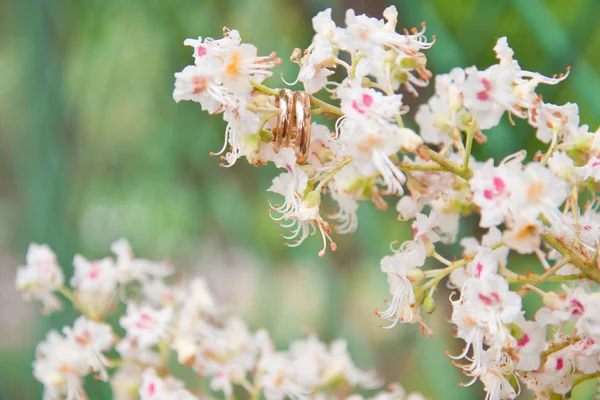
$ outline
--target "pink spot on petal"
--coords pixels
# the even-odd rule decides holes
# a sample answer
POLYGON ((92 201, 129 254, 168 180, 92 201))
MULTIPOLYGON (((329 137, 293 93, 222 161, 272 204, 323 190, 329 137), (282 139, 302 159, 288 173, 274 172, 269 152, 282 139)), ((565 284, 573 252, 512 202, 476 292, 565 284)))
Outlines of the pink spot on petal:
POLYGON ((481 91, 477 93, 476 98, 480 101, 488 101, 490 98, 487 92, 485 91, 481 91))
POLYGON ((491 295, 497 303, 501 303, 500 297, 498 293, 496 292, 492 292, 491 295))
POLYGON ((371 95, 367 94, 363 94, 362 96, 362 100, 363 104, 367 107, 371 107, 371 106, 373 103, 373 98, 371 95))
POLYGON ((149 396, 154 396, 156 393, 156 387, 155 383, 151 383, 148 385, 148 389, 147 392, 149 396))
POLYGON ((570 304, 574 309, 573 310, 573 315, 580 315, 584 313, 585 309, 582 303, 580 302, 576 299, 571 299, 570 304))
POLYGON ((483 191, 483 196, 488 200, 492 200, 494 197, 494 195, 492 191, 488 189, 487 189, 483 191))
POLYGON ((476 266, 476 271, 475 276, 476 278, 480 278, 483 270, 483 264, 479 262, 478 262, 476 266))
POLYGON ((561 370, 564 366, 564 359, 562 358, 558 358, 556 364, 556 370, 561 370))
POLYGON ((530 342, 530 339, 528 335, 526 333, 521 339, 517 341, 517 345, 518 347, 522 347, 526 345, 530 342))
POLYGON ((490 306, 493 304, 493 300, 489 297, 480 293, 481 294, 478 294, 479 299, 480 299, 485 305, 490 306))
POLYGON ((486 78, 482 78, 481 82, 483 85, 486 91, 488 91, 492 90, 492 86, 491 82, 487 79, 486 78))
POLYGON ((99 277, 101 272, 100 268, 97 263, 93 263, 91 266, 91 269, 89 273, 88 274, 88 278, 93 280, 99 277))
POLYGON ((355 99, 352 103, 352 108, 356 111, 361 114, 364 114, 364 112, 361 108, 356 100, 355 99))
POLYGON ((502 179, 498 177, 494 177, 493 179, 493 183, 494 187, 497 192, 501 192, 505 190, 506 186, 505 182, 502 179))
POLYGON ((201 45, 196 48, 196 53, 197 57, 201 57, 207 54, 207 49, 205 46, 201 45))
POLYGON ((150 329, 153 325, 154 320, 151 316, 146 313, 141 313, 139 316, 139 320, 136 324, 136 327, 140 329, 150 329))

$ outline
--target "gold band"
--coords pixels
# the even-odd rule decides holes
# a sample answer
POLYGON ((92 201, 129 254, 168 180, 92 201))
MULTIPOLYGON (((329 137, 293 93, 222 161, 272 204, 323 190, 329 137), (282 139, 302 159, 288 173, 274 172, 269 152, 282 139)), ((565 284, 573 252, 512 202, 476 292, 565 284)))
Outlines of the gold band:
POLYGON ((294 117, 295 127, 295 143, 294 147, 296 152, 297 160, 297 164, 304 164, 308 158, 311 135, 311 120, 310 97, 306 92, 299 91, 295 93, 295 113, 294 117))
POLYGON ((294 92, 288 89, 280 89, 279 94, 276 98, 276 106, 279 110, 277 117, 276 125, 273 130, 274 138, 274 151, 279 152, 282 147, 289 147, 293 141, 298 164, 304 164, 308 158, 311 134, 311 119, 310 96, 308 93, 302 91, 294 92))
POLYGON ((294 116, 295 112, 294 101, 294 93, 288 89, 281 89, 279 95, 276 99, 276 105, 279 109, 274 135, 275 145, 274 143, 274 149, 277 153, 282 147, 288 147, 291 139, 294 116))

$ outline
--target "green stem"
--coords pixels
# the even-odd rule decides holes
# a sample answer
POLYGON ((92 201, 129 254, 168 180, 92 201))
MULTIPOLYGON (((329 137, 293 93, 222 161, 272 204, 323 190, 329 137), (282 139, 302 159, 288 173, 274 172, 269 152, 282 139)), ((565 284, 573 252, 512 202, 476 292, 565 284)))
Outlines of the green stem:
POLYGON ((589 380, 594 379, 600 378, 600 371, 591 374, 582 376, 578 378, 573 381, 573 385, 571 390, 572 390, 578 385, 584 382, 589 380))
POLYGON ((543 241, 555 249, 566 258, 568 257, 574 265, 578 267, 588 278, 600 284, 600 269, 590 261, 585 253, 578 249, 571 248, 565 241, 549 233, 546 233, 541 235, 543 241))
POLYGON ((435 165, 436 166, 428 165, 419 165, 415 164, 399 163, 401 164, 396 164, 396 166, 399 170, 406 171, 414 171, 435 172, 448 172, 444 167, 435 165))
POLYGON ((333 169, 329 172, 325 178, 321 180, 315 190, 318 193, 328 184, 339 171, 351 162, 353 161, 353 157, 348 157, 345 159, 333 169))
POLYGON ((82 314, 87 316, 87 314, 85 310, 81 304, 76 298, 73 292, 68 288, 64 286, 59 286, 56 290, 64 297, 71 302, 74 308, 82 313, 82 314))
POLYGON ((418 149, 427 155, 431 159, 443 167, 449 172, 451 172, 458 176, 459 176, 468 181, 473 175, 472 171, 468 170, 464 170, 462 166, 452 161, 436 152, 428 147, 424 145, 418 149))
MULTIPOLYGON (((529 274, 524 276, 518 275, 515 277, 507 277, 507 281, 512 284, 521 283, 521 284, 530 283, 535 283, 540 277, 540 275, 533 274, 529 274)), ((554 276, 550 276, 543 281, 547 282, 563 282, 577 280, 585 279, 587 276, 583 274, 574 274, 576 275, 554 276)))
POLYGON ((329 114, 337 116, 342 116, 344 115, 342 111, 339 107, 332 105, 311 95, 310 97, 312 106, 316 107, 316 109, 312 110, 310 114, 316 115, 325 114, 329 114))
MULTIPOLYGON (((317 115, 322 114, 329 114, 337 116, 342 116, 344 115, 340 108, 336 106, 330 104, 311 95, 311 105, 317 109, 312 110, 311 114, 317 115)), ((255 81, 250 80, 251 85, 257 90, 268 95, 277 96, 279 95, 279 90, 270 88, 255 81)))
POLYGON ((563 349, 576 343, 584 339, 580 336, 575 336, 565 342, 557 343, 551 346, 545 351, 541 353, 541 361, 542 361, 540 365, 543 365, 545 363, 548 356, 563 349))
MULTIPOLYGON (((420 289, 424 289, 423 290, 437 286, 437 285, 444 277, 448 275, 455 270, 467 264, 472 261, 475 257, 475 255, 469 256, 459 260, 453 262, 447 267, 443 269, 431 280, 423 285, 420 289)), ((500 242, 491 247, 492 251, 502 246, 503 246, 504 242, 500 242)))
MULTIPOLYGON (((569 257, 565 257, 545 272, 532 282, 531 286, 536 287, 547 280, 559 270, 567 264, 571 262, 571 260, 569 257)), ((523 286, 518 292, 521 297, 525 296, 530 290, 527 286, 523 286)))
POLYGON ((470 155, 471 157, 472 147, 473 141, 476 129, 477 129, 477 125, 473 119, 467 129, 466 134, 466 147, 463 164, 463 169, 465 172, 469 171, 470 155))
POLYGON ((250 84, 257 90, 261 92, 269 95, 278 96, 279 94, 279 90, 270 88, 255 81, 251 80, 250 79, 250 84))

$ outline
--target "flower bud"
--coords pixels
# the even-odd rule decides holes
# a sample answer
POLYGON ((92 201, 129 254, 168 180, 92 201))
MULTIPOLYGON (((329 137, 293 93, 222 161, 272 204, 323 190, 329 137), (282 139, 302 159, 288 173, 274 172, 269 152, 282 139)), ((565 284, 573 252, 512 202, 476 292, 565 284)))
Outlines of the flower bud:
POLYGON ((403 141, 402 146, 403 150, 412 153, 416 152, 419 147, 423 145, 424 141, 420 136, 410 129, 406 128, 399 128, 401 129, 403 141))
POLYGON ((259 134, 262 142, 266 143, 270 143, 273 141, 274 137, 273 131, 261 129, 263 130, 260 130, 259 134))
POLYGON ((408 272, 407 277, 412 283, 418 283, 422 281, 425 277, 424 273, 421 269, 417 268, 408 272))
POLYGON ((547 292, 542 296, 543 304, 552 310, 558 310, 562 309, 564 305, 564 301, 561 296, 556 293, 552 292, 547 292))
POLYGON ((316 170, 312 165, 308 164, 303 164, 305 165, 301 165, 300 167, 306 174, 309 179, 312 179, 316 174, 316 170))
POLYGON ((432 257, 435 252, 435 247, 433 243, 425 238, 424 238, 426 249, 426 253, 427 257, 432 257))
POLYGON ((307 207, 320 207, 321 201, 321 196, 319 192, 312 190, 314 191, 311 191, 305 196, 304 201, 307 207))
POLYGON ((252 155, 258 153, 260 148, 261 136, 258 134, 253 134, 247 136, 243 138, 242 143, 245 155, 252 155))
POLYGON ((426 313, 430 314, 434 312, 436 307, 435 304, 435 302, 432 296, 432 294, 429 294, 424 300, 423 304, 423 308, 426 313))
POLYGON ((412 57, 407 57, 409 58, 404 58, 400 61, 400 65, 402 68, 411 69, 417 68, 419 65, 419 63, 416 58, 412 57))

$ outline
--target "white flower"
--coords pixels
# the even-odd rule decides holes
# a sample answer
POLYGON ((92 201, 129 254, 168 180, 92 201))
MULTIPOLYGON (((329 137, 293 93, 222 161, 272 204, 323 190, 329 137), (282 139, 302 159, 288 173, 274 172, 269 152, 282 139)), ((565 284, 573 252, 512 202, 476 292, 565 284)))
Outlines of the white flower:
POLYGON ((193 400, 197 398, 184 388, 184 383, 170 376, 163 378, 159 377, 154 369, 148 369, 143 372, 141 386, 139 390, 140 400, 161 400, 165 399, 180 400, 193 400))
POLYGON ((259 350, 259 340, 261 333, 253 334, 249 331, 245 323, 240 318, 229 318, 221 329, 205 324, 198 330, 197 334, 203 337, 197 349, 191 366, 197 373, 211 377, 210 385, 212 390, 221 391, 227 396, 231 395, 234 383, 240 382, 256 364, 259 350))
POLYGON ((518 352, 515 367, 516 370, 527 371, 536 371, 540 366, 540 358, 541 352, 546 348, 546 329, 540 323, 533 321, 526 321, 523 317, 519 317, 514 323, 521 329, 520 336, 516 338, 514 349, 518 352))
POLYGON ((577 104, 570 103, 560 106, 544 103, 534 110, 530 119, 530 123, 537 128, 536 137, 544 143, 548 143, 552 140, 561 139, 565 142, 570 142, 578 136, 579 128, 579 110, 577 104))
POLYGON ((466 129, 463 119, 467 111, 463 108, 460 87, 465 82, 465 71, 459 68, 454 68, 449 74, 437 75, 435 81, 436 93, 430 98, 428 102, 420 106, 415 116, 415 120, 420 128, 419 132, 425 142, 433 144, 445 144, 451 142, 453 133, 466 129))
POLYGON ((111 309, 115 302, 117 291, 117 269, 115 263, 110 258, 106 258, 99 260, 88 260, 80 255, 76 255, 73 262, 74 268, 74 275, 71 280, 71 284, 75 290, 75 295, 80 304, 90 313, 102 315, 111 309))
POLYGON ((197 39, 187 39, 183 42, 185 46, 189 46, 194 48, 194 52, 193 55, 197 63, 206 56, 210 56, 222 59, 224 57, 234 48, 238 47, 241 43, 241 38, 239 32, 236 30, 231 30, 226 32, 223 38, 216 40, 211 38, 207 38, 203 41, 201 37, 197 39))
POLYGON ((413 322, 416 311, 412 306, 415 302, 415 298, 412 283, 408 276, 410 272, 417 268, 415 265, 410 266, 406 261, 404 252, 399 252, 392 256, 386 256, 381 261, 381 269, 387 276, 387 280, 389 287, 389 291, 392 298, 388 308, 383 312, 375 311, 379 317, 392 321, 390 325, 385 328, 391 328, 400 322, 413 322))
POLYGON ((64 275, 57 263, 56 256, 47 245, 40 245, 33 243, 28 248, 26 258, 26 265, 18 267, 16 279, 16 286, 26 300, 35 299, 40 300, 42 304, 42 312, 47 313, 60 309, 61 305, 60 300, 52 293, 64 284, 64 275))
POLYGON ((120 283, 128 283, 134 281, 142 283, 148 282, 150 278, 157 278, 162 279, 174 273, 172 267, 166 264, 145 259, 136 259, 129 243, 126 239, 121 239, 111 244, 111 250, 116 256, 117 278, 120 283))
POLYGON ((200 103, 203 110, 213 114, 221 110, 221 107, 231 105, 234 101, 233 97, 226 88, 221 85, 221 70, 223 65, 222 61, 215 58, 207 56, 202 58, 197 65, 192 65, 185 67, 183 71, 175 73, 175 88, 173 93, 173 97, 176 102, 183 100, 190 100, 200 103))
POLYGON ((503 236, 503 241, 507 246, 521 254, 529 254, 540 248, 541 240, 542 224, 536 220, 529 220, 525 218, 521 219, 520 218, 512 225, 510 230, 505 230, 503 236))
POLYGON ((114 375, 111 377, 110 382, 113 396, 113 400, 138 400, 140 396, 138 392, 142 382, 142 376, 144 369, 142 366, 134 364, 129 364, 118 368, 114 375))
POLYGON ((314 38, 311 46, 305 60, 302 65, 297 79, 304 84, 305 91, 309 93, 315 93, 325 87, 328 81, 328 77, 335 72, 327 68, 334 66, 333 63, 333 46, 330 40, 322 36, 317 34, 314 38))
POLYGON ((565 152, 559 151, 555 151, 552 155, 548 161, 548 166, 551 172, 558 177, 565 180, 569 180, 575 172, 575 167, 574 162, 565 152))
POLYGON ((494 65, 483 71, 478 71, 476 67, 470 67, 465 70, 467 77, 462 87, 465 107, 472 113, 481 129, 488 129, 497 125, 505 111, 508 111, 518 115, 523 114, 515 107, 517 104, 517 100, 514 95, 512 87, 515 75, 511 69, 498 65, 494 65))
POLYGON ((600 294, 596 293, 592 293, 582 298, 583 313, 578 320, 576 326, 579 334, 583 334, 593 339, 600 344, 600 313, 598 313, 600 302, 600 294))
POLYGON ((86 356, 88 364, 92 370, 100 372, 100 376, 104 381, 108 381, 108 374, 105 368, 111 366, 109 361, 102 353, 111 349, 113 345, 115 337, 113 334, 111 326, 107 324, 92 321, 82 316, 77 319, 74 323, 73 328, 67 327, 63 328, 63 333, 80 348, 76 349, 86 356))
POLYGON ((111 293, 116 289, 117 283, 116 266, 110 258, 106 258, 99 260, 95 260, 91 261, 86 259, 80 255, 75 255, 73 262, 75 270, 70 284, 80 292, 88 292, 111 293))
POLYGON ((558 210, 569 194, 569 190, 567 182, 554 176, 548 169, 539 163, 533 162, 527 165, 517 181, 513 195, 514 202, 512 206, 514 213, 523 218, 536 219, 542 213, 552 224, 559 223, 560 213, 558 210))
POLYGON ((592 156, 584 166, 578 167, 575 169, 578 176, 584 181, 590 178, 596 182, 600 182, 600 160, 597 156, 592 156))
POLYGON ((66 395, 67 400, 81 400, 88 399, 83 389, 82 379, 90 370, 87 358, 85 352, 80 349, 76 342, 59 334, 57 331, 51 331, 46 335, 46 340, 37 345, 36 352, 36 360, 33 365, 33 373, 36 379, 44 385, 44 398, 53 399, 61 398, 66 395))
POLYGON ((257 48, 253 45, 244 43, 237 47, 232 48, 224 59, 221 73, 223 82, 231 92, 247 96, 252 89, 250 79, 261 81, 272 74, 268 69, 273 67, 280 61, 275 58, 275 52, 267 57, 258 57, 257 52, 257 48))
POLYGON ((481 208, 481 215, 480 226, 489 228, 501 224, 509 213, 511 208, 511 198, 513 192, 516 188, 513 183, 516 177, 521 176, 521 164, 516 160, 510 161, 497 167, 493 167, 493 160, 491 159, 483 164, 474 168, 474 175, 469 181, 470 186, 474 193, 473 202, 481 208))
POLYGON ((461 367, 470 375, 476 377, 488 371, 483 350, 484 340, 490 343, 496 352, 495 360, 500 362, 500 351, 510 337, 504 324, 509 324, 515 321, 521 314, 521 297, 508 289, 508 282, 498 275, 483 279, 471 279, 466 282, 459 300, 452 301, 453 308, 452 321, 458 328, 457 335, 467 343, 464 352, 455 358, 465 358, 469 349, 473 347, 472 363, 461 367))
POLYGON ((492 351, 488 351, 486 355, 488 359, 486 363, 488 367, 486 371, 479 377, 484 385, 484 389, 486 392, 485 400, 507 400, 516 398, 519 394, 512 386, 508 378, 506 377, 501 365, 495 360, 495 356, 492 351))
POLYGON ((141 346, 138 342, 136 337, 127 336, 119 341, 115 347, 122 360, 131 361, 135 364, 140 364, 157 367, 160 366, 161 361, 159 353, 153 350, 147 345, 141 346))
POLYGON ((369 88, 362 88, 359 82, 353 82, 351 87, 340 87, 337 92, 341 100, 341 107, 346 117, 339 124, 339 135, 349 155, 355 157, 355 162, 365 176, 369 176, 379 173, 390 193, 403 193, 402 184, 407 180, 405 176, 388 157, 404 147, 413 151, 423 142, 415 133, 408 129, 398 126, 397 118, 403 113, 402 99, 400 95, 385 96, 381 93, 369 88))
POLYGON ((338 41, 339 37, 345 30, 341 28, 338 28, 334 22, 331 17, 331 7, 325 10, 318 13, 312 20, 312 25, 315 32, 320 35, 334 42, 338 41))
POLYGON ((344 44, 341 48, 363 50, 369 52, 375 47, 387 47, 395 51, 400 55, 412 56, 422 50, 430 48, 434 43, 428 41, 424 35, 425 29, 421 31, 413 30, 411 34, 399 34, 395 32, 397 17, 397 10, 393 5, 385 9, 383 14, 387 22, 363 15, 356 15, 353 9, 347 10, 345 19, 346 25, 346 33, 340 41, 344 44))
POLYGON ((127 304, 127 314, 120 318, 120 326, 126 330, 127 336, 136 339, 140 347, 145 347, 155 344, 166 335, 168 326, 171 320, 174 311, 169 307, 165 307, 161 309, 154 309, 148 306, 139 306, 134 303, 127 304))

